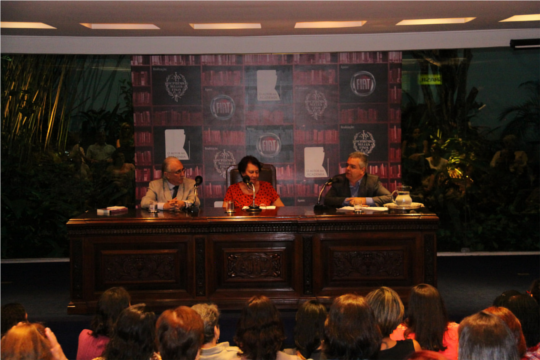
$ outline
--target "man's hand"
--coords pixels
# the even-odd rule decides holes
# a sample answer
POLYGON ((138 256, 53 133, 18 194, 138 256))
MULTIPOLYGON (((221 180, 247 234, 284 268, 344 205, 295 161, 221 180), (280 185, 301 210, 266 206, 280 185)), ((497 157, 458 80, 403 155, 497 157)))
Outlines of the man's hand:
POLYGON ((353 197, 345 199, 350 202, 348 203, 352 206, 354 206, 356 204, 367 205, 366 198, 364 197, 353 197))
POLYGON ((176 199, 173 199, 166 202, 163 207, 163 210, 176 211, 181 209, 185 207, 185 201, 176 199))

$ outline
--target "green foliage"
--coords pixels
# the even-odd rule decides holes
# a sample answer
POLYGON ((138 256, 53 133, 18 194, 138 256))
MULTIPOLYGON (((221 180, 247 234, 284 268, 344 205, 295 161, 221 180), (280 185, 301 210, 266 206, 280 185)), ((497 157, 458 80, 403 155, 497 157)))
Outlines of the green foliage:
MULTIPOLYGON (((474 88, 466 96, 467 71, 472 58, 471 50, 463 50, 463 56, 458 50, 414 52, 422 73, 440 73, 444 84, 436 87, 421 85, 425 103, 417 103, 408 93, 404 98, 402 123, 404 134, 411 133, 416 128, 421 128, 425 134, 429 134, 430 142, 439 144, 443 151, 443 158, 448 159, 447 169, 435 174, 435 186, 431 191, 418 186, 413 194, 413 199, 424 203, 439 216, 438 251, 459 251, 463 248, 469 248, 474 251, 540 250, 540 236, 538 229, 540 214, 538 180, 531 186, 531 175, 539 176, 528 168, 522 172, 510 172, 508 167, 490 167, 490 160, 499 147, 498 142, 487 140, 469 123, 483 105, 474 101, 478 91, 474 88)), ((515 115, 505 132, 520 135, 534 128, 538 132, 539 122, 540 89, 539 82, 529 82, 521 85, 530 90, 530 97, 523 104, 506 109, 501 115, 501 120, 510 115, 515 115)), ((411 170, 406 168, 410 161, 404 161, 404 174, 411 170)))
POLYGON ((77 177, 77 166, 62 160, 59 156, 53 153, 39 153, 40 164, 18 167, 18 158, 7 155, 2 152, 2 258, 55 257, 65 257, 69 255, 69 245, 67 237, 66 223, 72 217, 84 212, 87 197, 92 190, 91 183, 77 177))

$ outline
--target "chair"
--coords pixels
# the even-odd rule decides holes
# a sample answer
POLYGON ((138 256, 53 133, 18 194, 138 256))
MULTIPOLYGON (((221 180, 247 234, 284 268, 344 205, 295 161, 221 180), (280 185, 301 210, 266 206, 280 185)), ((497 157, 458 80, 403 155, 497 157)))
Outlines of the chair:
MULTIPOLYGON (((269 182, 276 190, 276 170, 274 165, 261 163, 262 166, 260 171, 259 180, 269 182)), ((231 165, 227 170, 226 174, 226 178, 227 188, 233 184, 237 183, 242 181, 242 178, 239 172, 237 165, 231 165)))

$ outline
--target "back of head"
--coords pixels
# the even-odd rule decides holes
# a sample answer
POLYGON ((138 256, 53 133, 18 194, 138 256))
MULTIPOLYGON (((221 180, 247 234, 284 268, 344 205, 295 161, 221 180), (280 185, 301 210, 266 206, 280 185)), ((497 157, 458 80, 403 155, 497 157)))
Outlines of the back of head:
POLYGON ((502 293, 494 299, 493 306, 502 307, 507 307, 507 304, 510 298, 515 295, 519 295, 520 293, 519 291, 515 290, 507 290, 502 293))
POLYGON ((297 349, 306 359, 310 357, 313 352, 318 349, 322 342, 324 335, 324 325, 327 315, 326 309, 318 300, 311 300, 306 302, 301 306, 296 314, 295 335, 295 344, 297 349))
POLYGON ((280 314, 272 301, 267 296, 254 296, 248 300, 242 311, 238 324, 234 340, 242 351, 244 356, 249 359, 268 360, 275 360, 278 352, 285 338, 284 333, 284 328, 280 314))
POLYGON ((393 290, 387 287, 382 287, 371 292, 366 296, 366 300, 372 309, 381 331, 383 337, 389 337, 390 335, 403 320, 404 310, 403 304, 398 294, 393 290))
POLYGON ((515 338, 510 330, 503 321, 496 316, 486 312, 482 311, 464 319, 461 323, 458 330, 459 337, 458 358, 461 360, 515 360, 519 359, 515 338))
POLYGON ((328 317, 325 323, 324 352, 328 359, 341 359, 346 360, 365 359, 372 358, 374 354, 378 352, 382 340, 382 336, 379 329, 373 312, 363 297, 358 295, 350 294, 346 294, 335 299, 329 311, 328 317))
POLYGON ((214 328, 219 326, 219 321, 220 313, 217 305, 213 304, 197 304, 191 307, 191 308, 197 312, 201 318, 204 324, 204 344, 211 343, 214 338, 215 334, 214 328))
POLYGON ((53 359, 50 349, 50 344, 45 334, 45 329, 42 324, 32 323, 25 323, 18 325, 16 325, 9 330, 1 340, 1 358, 4 360, 46 360, 53 359))
POLYGON ((540 304, 540 279, 535 279, 531 284, 529 289, 528 292, 537 302, 538 303, 540 304))
POLYGON ((522 329, 520 322, 516 317, 511 311, 504 307, 496 307, 492 306, 484 310, 484 312, 490 313, 496 316, 500 319, 506 324, 513 334, 516 340, 518 351, 519 356, 522 357, 525 353, 527 349, 525 338, 523 334, 522 329))
POLYGON ((111 337, 113 326, 123 310, 129 307, 131 299, 129 293, 122 287, 113 287, 103 292, 97 303, 96 309, 96 313, 92 321, 91 327, 92 329, 92 335, 96 337, 100 335, 111 337))
POLYGON ((22 304, 18 303, 9 303, 2 306, 1 311, 1 336, 3 336, 7 331, 20 322, 26 321, 26 313, 25 309, 22 304))
POLYGON ((148 360, 153 354, 155 349, 154 345, 155 333, 155 314, 146 310, 146 304, 137 304, 124 309, 121 313, 116 323, 110 340, 103 354, 103 358, 119 360, 123 359, 130 360, 148 360))
POLYGON ((204 341, 204 322, 196 311, 186 306, 181 306, 175 309, 164 311, 157 321, 156 328, 156 339, 160 355, 163 360, 195 360, 204 341))
POLYGON ((448 360, 448 358, 441 354, 441 353, 428 350, 420 350, 422 351, 417 351, 409 355, 406 359, 407 360, 448 360))
POLYGON ((409 300, 408 308, 405 322, 408 328, 405 334, 414 333, 415 338, 424 350, 442 351, 446 349, 443 344, 443 339, 448 323, 448 317, 444 302, 437 289, 428 284, 421 284, 412 288, 409 300))
POLYGON ((531 347, 537 345, 540 341, 540 311, 538 303, 531 297, 525 294, 511 296, 506 305, 506 306, 520 321, 522 330, 526 341, 527 347, 531 347))

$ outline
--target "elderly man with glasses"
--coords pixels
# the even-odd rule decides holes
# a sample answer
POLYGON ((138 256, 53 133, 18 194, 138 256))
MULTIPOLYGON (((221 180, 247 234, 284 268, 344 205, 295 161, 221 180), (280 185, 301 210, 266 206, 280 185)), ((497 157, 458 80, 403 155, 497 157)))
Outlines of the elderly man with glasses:
POLYGON ((152 202, 157 202, 158 210, 180 210, 191 205, 200 206, 200 201, 196 195, 195 190, 195 181, 184 177, 185 173, 185 169, 180 161, 175 157, 167 157, 164 161, 162 168, 163 177, 157 180, 151 181, 146 194, 141 201, 141 208, 148 208, 152 202))

